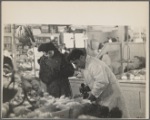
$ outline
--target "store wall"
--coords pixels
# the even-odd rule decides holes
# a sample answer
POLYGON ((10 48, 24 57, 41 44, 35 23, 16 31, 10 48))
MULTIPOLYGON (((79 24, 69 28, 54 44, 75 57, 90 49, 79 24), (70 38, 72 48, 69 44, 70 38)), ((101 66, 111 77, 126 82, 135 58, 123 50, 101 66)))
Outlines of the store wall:
POLYGON ((108 33, 109 38, 110 37, 117 38, 118 37, 120 42, 124 41, 125 37, 125 31, 124 26, 120 26, 119 25, 118 30, 114 30, 114 31, 108 33))
POLYGON ((89 31, 88 30, 87 35, 90 41, 90 39, 93 39, 97 40, 97 42, 100 42, 98 43, 103 42, 109 39, 108 38, 108 37, 117 38, 118 37, 120 42, 124 41, 125 37, 125 31, 124 26, 120 26, 119 25, 118 30, 115 30, 111 32, 107 32, 97 31, 89 31))
MULTIPOLYGON (((130 56, 131 60, 134 56, 146 57, 146 47, 145 43, 130 43, 128 44, 130 51, 130 56)), ((126 60, 127 58, 127 46, 124 45, 123 50, 123 56, 126 60)))
POLYGON ((91 32, 87 32, 88 38, 91 39, 95 39, 99 42, 103 42, 107 40, 108 34, 109 33, 105 33, 100 31, 89 31, 91 32))

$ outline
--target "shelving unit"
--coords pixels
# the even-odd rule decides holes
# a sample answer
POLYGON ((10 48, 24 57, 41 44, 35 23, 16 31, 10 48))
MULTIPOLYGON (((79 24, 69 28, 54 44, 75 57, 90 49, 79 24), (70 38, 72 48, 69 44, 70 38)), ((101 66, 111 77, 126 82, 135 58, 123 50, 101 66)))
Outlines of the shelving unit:
POLYGON ((3 48, 11 52, 12 48, 12 34, 11 30, 8 30, 12 28, 11 27, 7 28, 5 26, 4 37, 3 45, 5 45, 2 47, 5 47, 3 48))
POLYGON ((51 36, 56 37, 57 37, 58 41, 58 44, 60 44, 59 40, 60 42, 59 38, 60 34, 58 33, 53 34, 49 33, 42 33, 38 35, 34 35, 36 40, 36 42, 38 46, 43 43, 46 43, 51 41, 51 36))

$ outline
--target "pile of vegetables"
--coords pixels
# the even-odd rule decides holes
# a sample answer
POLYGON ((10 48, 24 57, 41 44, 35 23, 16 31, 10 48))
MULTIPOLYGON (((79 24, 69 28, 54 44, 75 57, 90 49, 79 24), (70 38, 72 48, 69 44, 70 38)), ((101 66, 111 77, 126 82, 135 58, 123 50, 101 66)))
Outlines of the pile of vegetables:
POLYGON ((54 113, 65 110, 70 110, 70 116, 69 114, 68 118, 85 118, 86 120, 87 116, 90 116, 92 118, 121 118, 122 114, 122 112, 117 108, 115 108, 110 111, 109 111, 108 107, 102 106, 95 103, 92 103, 88 100, 81 98, 82 97, 72 99, 64 96, 62 96, 59 98, 55 98, 47 93, 44 93, 34 104, 30 104, 27 100, 23 101, 25 102, 19 106, 16 106, 16 104, 20 99, 21 101, 21 96, 19 99, 19 96, 16 97, 10 105, 10 103, 8 104, 7 102, 7 105, 3 104, 4 107, 2 108, 3 112, 2 113, 3 117, 14 118, 59 118, 59 116, 57 117, 53 116, 53 112, 54 113), (10 110, 8 110, 9 108, 10 110), (9 111, 9 113, 7 112, 9 111))
POLYGON ((46 92, 42 90, 39 80, 39 78, 34 77, 31 73, 29 74, 22 74, 20 87, 18 88, 18 92, 13 99, 9 102, 3 103, 2 108, 2 117, 5 118, 59 118, 59 116, 55 117, 56 115, 52 114, 55 113, 60 112, 65 110, 69 110, 70 111, 69 118, 76 118, 80 117, 86 118, 85 116, 91 116, 101 118, 116 117, 120 118, 122 116, 122 112, 117 108, 114 108, 114 109, 110 111, 107 107, 99 105, 95 103, 91 103, 91 101, 86 99, 84 99, 80 96, 75 98, 71 98, 63 96, 59 97, 61 98, 56 98, 50 95, 46 92), (116 116, 116 112, 117 114, 119 116, 116 116), (82 114, 83 116, 81 117, 82 114))
POLYGON ((11 101, 7 103, 3 103, 2 112, 3 110, 2 114, 3 118, 55 118, 52 113, 65 110, 69 110, 72 109, 72 117, 75 118, 80 114, 81 105, 86 103, 90 103, 90 101, 89 100, 85 100, 81 98, 72 99, 64 96, 59 97, 61 98, 56 98, 50 95, 49 94, 49 93, 43 91, 41 86, 40 83, 39 78, 33 76, 33 74, 28 74, 20 72, 20 74, 21 76, 19 81, 21 81, 20 85, 18 87, 18 91, 14 97, 11 101))
POLYGON ((23 101, 25 102, 19 106, 17 106, 22 100, 21 101, 22 96, 16 96, 9 104, 10 110, 6 107, 9 112, 9 114, 6 114, 5 110, 3 110, 3 117, 14 118, 54 118, 53 114, 52 113, 64 110, 71 109, 72 109, 72 113, 70 117, 73 118, 77 118, 82 112, 83 104, 90 103, 90 101, 89 100, 85 100, 81 98, 73 99, 67 98, 69 97, 62 96, 59 98, 54 98, 54 97, 49 95, 48 93, 44 93, 42 97, 33 104, 30 104, 27 100, 23 101))

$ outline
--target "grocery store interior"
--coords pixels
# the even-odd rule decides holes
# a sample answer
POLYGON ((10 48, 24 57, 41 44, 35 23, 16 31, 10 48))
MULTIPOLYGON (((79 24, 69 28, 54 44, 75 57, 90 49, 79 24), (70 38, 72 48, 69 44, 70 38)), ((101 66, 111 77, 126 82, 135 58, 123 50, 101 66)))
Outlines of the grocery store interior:
POLYGON ((147 32, 145 27, 121 25, 85 25, 63 24, 5 24, 3 30, 2 38, 3 36, 2 47, 3 62, 2 91, 2 118, 58 118, 73 118, 84 119, 107 118, 124 118, 125 107, 122 107, 120 101, 114 108, 110 109, 111 103, 115 100, 114 97, 117 96, 113 87, 111 92, 109 91, 106 93, 108 104, 101 104, 101 102, 96 102, 98 98, 103 100, 103 91, 107 91, 102 87, 101 78, 104 82, 107 78, 110 84, 115 79, 119 87, 119 94, 123 95, 123 99, 126 105, 126 109, 128 112, 129 118, 146 118, 146 86, 147 82, 146 77, 146 62, 147 54, 146 43, 148 39, 147 36, 147 32), (92 87, 85 84, 86 78, 90 75, 84 76, 82 69, 78 68, 75 64, 69 61, 69 56, 76 49, 82 51, 88 56, 92 57, 93 60, 99 60, 102 67, 99 66, 97 61, 97 68, 92 69, 91 77, 91 81, 96 84, 97 79, 100 79, 98 84, 92 87), (98 97, 95 96, 91 93, 95 90, 100 93, 98 97), (99 72, 100 71, 99 75, 104 74, 98 78, 94 76, 99 72), (59 59, 59 55, 64 57, 59 59), (112 91, 112 97, 109 97, 112 91), (50 58, 46 57, 52 55, 50 58), (98 87, 100 88, 93 88, 98 87))

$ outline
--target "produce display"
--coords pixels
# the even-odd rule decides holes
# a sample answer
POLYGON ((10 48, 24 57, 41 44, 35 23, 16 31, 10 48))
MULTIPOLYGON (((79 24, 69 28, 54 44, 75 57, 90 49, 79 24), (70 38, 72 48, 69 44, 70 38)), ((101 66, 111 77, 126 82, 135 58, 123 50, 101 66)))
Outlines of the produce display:
POLYGON ((103 118, 114 117, 121 118, 122 114, 120 110, 116 108, 114 108, 114 110, 109 111, 108 107, 103 106, 99 105, 96 103, 91 103, 91 101, 87 99, 83 99, 83 96, 80 96, 72 98, 61 96, 60 98, 56 98, 50 95, 46 91, 45 92, 41 86, 39 78, 34 76, 34 72, 28 71, 19 71, 19 74, 15 74, 15 81, 19 81, 16 83, 18 84, 18 88, 16 88, 18 91, 14 97, 10 102, 7 102, 3 103, 2 110, 2 117, 5 118, 57 118, 78 118, 79 116, 85 118, 90 115, 90 118, 94 117, 99 118, 103 118))
MULTIPOLYGON (((59 98, 54 98, 56 97, 50 96, 47 92, 43 90, 40 83, 40 79, 34 75, 34 71, 29 70, 27 69, 28 67, 23 63, 25 66, 16 73, 15 72, 14 77, 15 85, 17 82, 17 86, 16 88, 18 91, 14 98, 9 102, 7 102, 3 103, 2 108, 2 117, 5 118, 51 118, 55 119, 60 118, 76 118, 83 119, 110 118, 120 118, 122 117, 122 113, 118 108, 114 108, 111 110, 107 109, 109 108, 104 106, 99 105, 96 103, 90 103, 92 102, 86 99, 83 99, 83 96, 79 96, 75 98, 70 98, 63 96, 59 98)), ((130 71, 129 72, 124 74, 125 75, 129 78, 131 79, 135 79, 138 75, 145 75, 145 71, 143 68, 142 70, 130 71), (131 77, 134 76, 134 78, 131 77)))
POLYGON ((23 62, 25 63, 21 63, 18 65, 18 69, 23 70, 32 70, 32 67, 31 62, 23 62))
POLYGON ((18 104, 21 97, 17 96, 16 97, 11 103, 5 103, 2 108, 3 112, 2 113, 3 117, 12 118, 61 118, 58 113, 62 111, 64 111, 69 110, 67 118, 81 118, 85 119, 88 117, 92 119, 93 118, 116 118, 121 118, 122 114, 122 112, 117 108, 115 108, 110 111, 109 111, 108 107, 102 106, 95 103, 91 103, 89 100, 81 98, 81 97, 72 99, 64 96, 62 96, 59 98, 55 98, 47 93, 44 93, 43 96, 38 99, 34 104, 30 104, 27 100, 21 105, 20 106, 16 106, 16 104, 18 104), (54 114, 55 112, 55 116, 54 114))
POLYGON ((70 117, 69 114, 70 109, 72 109, 72 115, 71 117, 77 118, 78 116, 81 112, 78 111, 80 111, 79 108, 81 109, 82 104, 89 103, 91 102, 88 100, 84 100, 83 98, 79 98, 73 99, 63 96, 59 97, 61 98, 56 98, 50 95, 42 89, 39 78, 34 76, 34 72, 28 71, 18 71, 18 72, 14 74, 15 85, 16 83, 17 87, 14 89, 17 89, 18 92, 16 94, 13 99, 12 99, 8 102, 3 103, 2 110, 2 117, 5 118, 53 118, 66 117, 70 117), (68 115, 66 116, 60 116, 58 115, 63 113, 63 112, 67 114, 68 112, 68 115))
POLYGON ((131 70, 123 74, 121 77, 122 80, 145 80, 146 78, 146 70, 144 69, 140 69, 138 70, 131 70))
POLYGON ((52 113, 64 110, 68 110, 76 108, 78 108, 73 112, 72 117, 76 118, 81 112, 76 113, 77 111, 81 111, 80 108, 81 110, 83 104, 90 103, 90 101, 82 99, 83 98, 71 99, 64 96, 62 96, 59 98, 54 98, 54 97, 49 95, 48 93, 44 93, 42 97, 41 97, 37 100, 36 100, 34 104, 30 104, 26 99, 24 102, 24 103, 18 106, 17 106, 22 100, 22 98, 23 94, 19 94, 9 103, 4 103, 2 108, 3 112, 2 111, 3 117, 12 118, 54 118, 53 114, 52 113))
POLYGON ((19 55, 21 56, 17 58, 17 68, 22 71, 26 71, 34 69, 33 68, 33 64, 34 66, 33 61, 33 59, 32 59, 28 56, 25 54, 21 55, 19 55))

